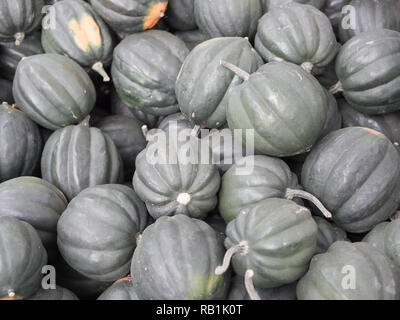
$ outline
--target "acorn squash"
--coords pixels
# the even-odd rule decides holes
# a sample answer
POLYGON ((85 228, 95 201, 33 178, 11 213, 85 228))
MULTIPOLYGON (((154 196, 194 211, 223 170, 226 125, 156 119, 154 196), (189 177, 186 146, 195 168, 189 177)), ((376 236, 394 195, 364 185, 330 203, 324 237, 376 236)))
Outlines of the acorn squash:
POLYGON ((195 20, 194 7, 194 0, 169 0, 168 3, 167 14, 166 12, 168 23, 169 25, 176 30, 186 31, 191 30, 197 29, 197 25, 195 20))
POLYGON ((222 241, 215 231, 209 226, 205 222, 182 215, 177 215, 173 217, 162 217, 144 231, 132 258, 131 274, 135 275, 134 288, 140 300, 221 300, 225 298, 229 287, 230 273, 220 276, 214 275, 214 270, 222 261, 224 254, 222 241))
POLYGON ((110 183, 118 183, 123 181, 123 166, 121 158, 115 145, 110 137, 96 128, 89 128, 87 120, 76 126, 70 126, 58 130, 52 134, 46 143, 43 152, 41 162, 42 174, 43 178, 56 186, 71 200, 82 190, 92 186, 110 183))
POLYGON ((27 114, 30 118, 43 127, 54 130, 73 124, 79 123, 89 114, 95 105, 96 97, 96 93, 95 88, 91 80, 84 70, 70 58, 56 54, 40 54, 25 58, 19 63, 13 84, 13 94, 18 107, 27 114))
POLYGON ((335 32, 338 32, 339 25, 342 21, 342 11, 344 6, 348 5, 351 1, 352 0, 326 0, 325 7, 324 5, 323 11, 330 20, 332 25, 335 32))
POLYGON ((210 37, 199 30, 197 28, 196 30, 184 31, 180 31, 173 33, 184 42, 190 51, 194 49, 196 46, 205 41, 210 39, 210 37))
POLYGON ((0 300, 9 300, 24 299, 29 297, 39 290, 41 284, 42 274, 42 268, 47 262, 47 254, 37 233, 32 226, 27 223, 14 218, 1 216, 0 219, 0 241, 1 245, 0 254, 0 300))
POLYGON ((315 254, 325 253, 333 243, 337 241, 347 241, 347 236, 345 232, 333 223, 327 221, 327 220, 317 216, 313 217, 318 227, 317 244, 315 254))
POLYGON ((189 51, 182 40, 168 32, 157 30, 151 30, 145 32, 131 35, 125 38, 114 50, 114 57, 112 65, 112 76, 115 87, 122 101, 130 107, 140 109, 141 111, 155 115, 167 115, 179 111, 175 95, 175 82, 182 64, 189 51))
POLYGON ((4 102, 6 102, 11 105, 14 103, 14 100, 12 92, 12 85, 13 87, 12 81, 0 78, 0 99, 1 103, 4 102))
POLYGON ((399 204, 400 180, 400 162, 399 153, 390 141, 382 134, 372 129, 359 127, 351 127, 332 132, 325 137, 312 149, 303 166, 301 178, 302 184, 307 191, 315 195, 332 213, 334 222, 347 232, 360 233, 368 231, 378 223, 385 220, 394 214, 399 204))
POLYGON ((297 3, 311 5, 319 9, 321 9, 325 6, 325 2, 329 0, 260 0, 263 4, 264 12, 267 12, 268 10, 272 10, 273 7, 275 7, 283 5, 287 3, 295 2, 297 3))
POLYGON ((79 298, 71 291, 67 289, 57 285, 55 289, 41 289, 37 292, 31 297, 27 300, 53 300, 51 301, 60 300, 79 300, 79 298))
POLYGON ((53 19, 54 26, 42 29, 42 44, 46 53, 55 53, 68 56, 83 67, 90 68, 101 75, 106 83, 111 80, 103 68, 111 63, 114 45, 113 37, 104 21, 97 15, 89 4, 81 0, 69 0, 67 1, 61 1, 54 4, 48 14, 49 19, 53 19))
POLYGON ((133 280, 131 277, 127 277, 119 280, 118 280, 100 295, 97 299, 98 300, 139 300, 133 286, 133 280))
POLYGON ((135 248, 138 235, 144 230, 147 220, 147 214, 145 206, 132 189, 122 185, 102 185, 85 189, 72 200, 62 215, 57 226, 58 236, 57 240, 60 252, 67 263, 78 272, 89 278, 100 281, 114 281, 128 274, 133 253, 135 248))

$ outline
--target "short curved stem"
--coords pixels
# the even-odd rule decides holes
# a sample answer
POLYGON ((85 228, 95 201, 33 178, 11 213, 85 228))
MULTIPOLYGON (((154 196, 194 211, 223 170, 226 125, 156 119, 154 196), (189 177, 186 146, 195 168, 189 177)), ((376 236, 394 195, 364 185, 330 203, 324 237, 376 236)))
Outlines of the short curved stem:
POLYGON ((91 119, 90 115, 86 116, 80 123, 80 125, 82 125, 88 127, 90 126, 90 117, 91 119))
POLYGON ((25 33, 23 32, 19 32, 14 35, 15 41, 15 45, 17 46, 21 45, 22 42, 25 38, 25 33))
POLYGON ((13 298, 14 298, 16 294, 15 295, 15 291, 10 289, 8 292, 8 297, 12 299, 13 298))
POLYGON ((303 62, 301 65, 302 68, 309 73, 311 73, 313 69, 314 66, 313 63, 309 62, 303 62))
POLYGON ((330 93, 335 94, 343 91, 343 87, 341 82, 340 81, 338 82, 329 89, 329 91, 330 93))
POLYGON ((291 200, 296 197, 300 198, 305 199, 313 203, 322 213, 327 219, 331 219, 332 218, 332 214, 325 207, 316 197, 311 194, 307 192, 302 190, 292 189, 288 188, 287 190, 286 188, 285 198, 289 200, 291 200))
POLYGON ((244 281, 246 290, 251 300, 261 300, 261 299, 256 290, 253 283, 254 271, 250 269, 245 272, 244 281))
POLYGON ((227 250, 223 260, 223 264, 215 269, 215 274, 217 275, 221 275, 227 271, 230 265, 231 260, 234 254, 238 253, 241 249, 239 244, 237 245, 232 247, 227 250))
POLYGON ((149 130, 147 125, 143 125, 141 128, 143 134, 146 140, 147 140, 147 137, 149 130))
POLYGON ((221 60, 220 63, 222 66, 228 69, 233 72, 239 77, 243 79, 245 81, 249 80, 250 76, 250 74, 236 66, 231 63, 221 60))
POLYGON ((93 70, 99 74, 103 77, 103 81, 105 82, 109 82, 110 80, 110 78, 104 68, 104 66, 102 62, 100 61, 93 64, 92 69, 93 70))

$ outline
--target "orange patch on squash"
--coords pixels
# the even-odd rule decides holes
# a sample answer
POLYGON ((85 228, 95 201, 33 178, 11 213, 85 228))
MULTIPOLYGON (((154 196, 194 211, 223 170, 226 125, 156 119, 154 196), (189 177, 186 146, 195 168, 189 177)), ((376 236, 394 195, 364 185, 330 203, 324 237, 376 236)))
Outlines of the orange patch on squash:
POLYGON ((375 135, 383 135, 382 133, 373 129, 364 127, 361 129, 363 129, 375 135))
POLYGON ((127 276, 125 277, 124 277, 115 281, 115 283, 119 283, 123 281, 130 280, 133 278, 131 276, 127 276))
POLYGON ((85 13, 81 18, 79 22, 74 18, 69 21, 69 27, 72 31, 74 35, 74 40, 76 44, 82 51, 87 52, 91 46, 100 47, 102 42, 101 34, 99 27, 96 22, 92 17, 85 13))
POLYGON ((143 30, 145 30, 153 28, 157 23, 164 15, 168 4, 168 0, 164 2, 152 3, 150 4, 148 12, 143 21, 143 30))

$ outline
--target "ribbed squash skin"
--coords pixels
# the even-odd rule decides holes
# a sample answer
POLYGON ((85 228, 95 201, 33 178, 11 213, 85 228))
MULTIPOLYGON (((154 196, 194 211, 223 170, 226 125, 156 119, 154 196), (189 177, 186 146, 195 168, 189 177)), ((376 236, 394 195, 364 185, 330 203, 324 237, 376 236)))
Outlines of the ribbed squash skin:
POLYGON ((12 41, 16 40, 16 34, 23 32, 24 36, 29 34, 39 27, 42 17, 42 9, 44 5, 44 0, 2 0, 0 4, 0 41, 12 41))
POLYGON ((191 121, 203 127, 212 128, 218 128, 223 126, 226 122, 226 111, 229 95, 235 87, 244 81, 229 70, 220 65, 221 60, 229 62, 249 73, 255 72, 262 64, 262 59, 255 51, 247 40, 243 38, 233 37, 225 37, 208 40, 202 43, 193 49, 186 59, 178 76, 175 90, 180 109, 191 121))
POLYGON ((400 219, 396 219, 390 222, 383 222, 375 226, 363 239, 363 241, 368 243, 378 249, 382 252, 388 257, 400 268, 400 219))
POLYGON ((42 44, 46 53, 55 53, 69 56, 81 66, 91 68, 95 63, 100 62, 105 66, 111 63, 114 44, 113 38, 107 26, 104 22, 95 12, 89 4, 81 0, 68 0, 58 2, 52 7, 52 11, 48 14, 56 15, 54 19, 55 24, 53 28, 45 28, 42 32, 42 44))
POLYGON ((124 278, 117 281, 100 295, 97 299, 98 300, 139 300, 133 286, 133 279, 130 277, 126 277, 128 278, 124 278))
POLYGON ((40 39, 40 34, 41 33, 37 32, 27 38, 23 41, 21 45, 17 46, 12 42, 4 42, 0 43, 0 73, 2 77, 11 81, 13 80, 16 72, 17 67, 22 58, 38 54, 42 54, 43 50, 40 39))
POLYGON ((312 6, 293 3, 289 3, 279 7, 274 7, 260 19, 255 40, 255 48, 266 61, 286 61, 300 65, 307 63, 312 65, 307 67, 310 72, 314 67, 319 68, 326 67, 335 57, 339 48, 336 38, 329 20, 321 11, 312 6))
POLYGON ((255 73, 251 75, 249 79, 230 93, 227 115, 228 124, 231 129, 243 129, 243 141, 246 141, 246 129, 254 129, 254 147, 256 152, 272 156, 283 157, 303 153, 310 149, 320 135, 327 116, 327 98, 324 90, 315 78, 306 71, 297 65, 285 62, 272 62, 263 66, 255 73))
POLYGON ((25 114, 13 106, 4 103, 0 105, 0 144, 1 148, 0 159, 0 182, 21 176, 33 174, 39 162, 43 146, 41 136, 38 128, 35 123, 30 120, 25 114))
POLYGON ((219 276, 215 275, 215 268, 222 263, 224 252, 222 241, 215 231, 209 226, 205 222, 182 215, 171 217, 163 217, 159 219, 145 230, 132 259, 131 274, 135 275, 134 287, 139 299, 144 300, 220 300, 225 298, 228 290, 230 277, 229 273, 219 276))
POLYGON ((43 127, 53 130, 73 124, 79 123, 90 113, 94 106, 96 99, 96 93, 95 88, 91 80, 84 70, 72 60, 61 55, 55 54, 42 54, 28 57, 20 62, 18 66, 13 85, 13 92, 15 100, 19 108, 25 112, 30 118, 43 127))
POLYGON ((310 260, 316 248, 317 226, 308 209, 298 205, 292 201, 274 198, 259 201, 256 205, 243 209, 245 211, 227 225, 225 245, 227 249, 244 242, 248 247, 248 254, 235 254, 232 258, 232 265, 237 275, 244 276, 247 269, 254 270, 253 282, 255 287, 266 288, 274 288, 294 282, 306 272, 310 260))
POLYGON ((135 169, 135 162, 137 155, 147 146, 147 142, 142 130, 142 123, 134 118, 130 118, 118 115, 114 115, 103 118, 97 125, 100 130, 108 135, 112 139, 118 150, 122 160, 123 164, 125 180, 127 181, 132 179, 135 169))
POLYGON ((295 2, 297 3, 311 5, 319 9, 322 9, 328 0, 261 0, 262 4, 263 4, 264 12, 266 12, 274 7, 283 5, 287 3, 295 2))
MULTIPOLYGON (((400 2, 397 0, 386 0, 382 1, 370 0, 353 0, 348 3, 353 8, 355 16, 355 28, 343 28, 343 24, 339 24, 339 36, 342 43, 344 43, 355 36, 361 33, 378 29, 387 29, 400 31, 400 2)), ((348 15, 347 11, 346 15, 348 15)))
POLYGON ((167 132, 170 130, 176 130, 179 132, 180 130, 189 129, 193 129, 194 126, 193 123, 188 120, 183 114, 179 112, 180 113, 175 113, 168 116, 162 119, 158 125, 157 128, 163 130, 167 132))
POLYGON ((80 299, 87 300, 94 300, 101 294, 109 287, 111 286, 113 282, 104 282, 91 279, 81 274, 68 265, 62 257, 61 255, 58 255, 57 260, 53 263, 56 269, 57 275, 56 280, 57 286, 61 286, 75 293, 80 299))
POLYGON ((167 8, 168 0, 90 0, 90 3, 95 11, 104 19, 106 23, 112 27, 117 32, 128 33, 128 34, 140 32, 154 27, 164 14, 167 8))
POLYGON ((159 120, 157 116, 149 114, 143 112, 138 109, 129 107, 125 104, 122 101, 119 97, 115 89, 113 89, 111 93, 111 98, 110 96, 111 102, 110 108, 112 114, 124 116, 128 117, 133 118, 143 123, 149 127, 147 128, 152 128, 156 126, 159 120))
POLYGON ((345 232, 333 223, 328 222, 327 220, 317 216, 313 217, 318 227, 317 243, 316 250, 315 254, 325 253, 333 243, 337 241, 346 241, 347 237, 345 232))
POLYGON ((253 39, 256 32, 258 19, 262 16, 262 8, 260 0, 218 0, 214 1, 208 0, 194 0, 194 12, 197 25, 202 32, 212 37, 246 37, 253 39))
MULTIPOLYGON (((297 283, 296 282, 286 285, 276 288, 268 289, 264 289, 256 288, 256 290, 262 300, 297 300, 296 293, 296 287, 297 283)), ((246 290, 244 283, 244 278, 239 276, 234 276, 231 281, 231 285, 227 300, 251 300, 246 290)))
POLYGON ((122 185, 103 185, 89 188, 83 191, 71 201, 59 220, 58 227, 58 245, 61 254, 69 265, 82 274, 92 279, 102 281, 114 281, 128 274, 133 253, 136 246, 136 235, 144 230, 147 220, 147 214, 145 206, 132 189, 122 185))
POLYGON ((171 34, 165 31, 155 30, 151 30, 146 32, 131 35, 124 39, 116 48, 114 52, 114 58, 112 66, 112 76, 115 87, 122 101, 130 107, 139 109, 144 112, 156 115, 167 115, 179 111, 175 94, 175 82, 182 64, 189 51, 183 41, 171 34))
POLYGON ((71 291, 67 289, 60 286, 56 286, 56 289, 50 289, 46 290, 44 289, 40 289, 37 293, 28 299, 30 300, 54 300, 52 301, 59 300, 79 300, 79 298, 71 291))
POLYGON ((336 73, 343 87, 343 93, 347 101, 356 109, 361 112, 368 114, 383 114, 400 110, 400 68, 398 68, 400 61, 400 32, 382 29, 366 32, 358 35, 349 40, 341 49, 336 60, 336 73))
POLYGON ((360 233, 368 231, 378 223, 387 219, 395 212, 399 202, 400 182, 399 178, 400 172, 400 164, 398 151, 386 137, 378 132, 367 128, 351 127, 332 132, 323 139, 314 147, 303 166, 301 180, 305 189, 316 196, 332 214, 337 225, 346 231, 356 233, 360 233))
POLYGON ((27 223, 11 217, 0 217, 0 243, 2 244, 0 254, 0 299, 24 299, 29 297, 39 290, 42 277, 42 268, 47 262, 47 254, 37 233, 32 226, 27 223), (9 297, 9 290, 15 293, 15 297, 9 297))
POLYGON ((206 218, 208 212, 211 212, 217 205, 217 195, 220 185, 220 176, 216 167, 210 160, 206 163, 202 163, 201 158, 201 149, 197 149, 196 142, 194 141, 178 143, 177 147, 173 146, 169 141, 172 130, 162 134, 166 137, 166 150, 159 149, 159 153, 166 154, 167 158, 163 159, 157 158, 155 163, 148 161, 147 156, 152 154, 159 146, 157 142, 158 138, 156 138, 136 157, 136 170, 133 179, 133 185, 136 192, 145 203, 150 214, 155 220, 163 216, 169 216, 179 214, 183 214, 195 218, 202 219, 206 218), (199 161, 184 163, 181 158, 183 150, 187 150, 185 146, 190 145, 198 154, 199 161), (184 201, 178 201, 184 193, 188 203, 184 201))
POLYGON ((197 29, 197 25, 195 19, 194 8, 194 4, 195 0, 168 0, 168 7, 166 14, 168 19, 168 24, 176 30, 184 31, 197 29))
POLYGON ((9 104, 15 103, 14 102, 14 100, 12 92, 12 81, 7 80, 5 79, 1 79, 0 77, 0 98, 1 102, 6 102, 9 104))
POLYGON ((389 259, 384 256, 380 251, 365 243, 352 243, 344 241, 338 241, 332 245, 326 253, 314 256, 311 262, 310 268, 307 273, 299 282, 297 288, 297 295, 299 300, 398 300, 400 295, 400 283, 399 272, 394 266, 389 259), (347 284, 346 276, 355 276, 355 289, 350 289, 343 286, 343 282, 347 284), (350 266, 355 269, 345 269, 350 266), (355 271, 351 274, 349 270, 355 271))
POLYGON ((109 136, 103 133, 98 128, 91 128, 82 124, 75 126, 70 126, 58 130, 52 134, 46 144, 42 155, 41 164, 43 178, 56 186, 71 200, 81 191, 86 188, 97 185, 105 184, 120 183, 123 179, 123 167, 121 158, 115 145, 109 136))
POLYGON ((280 159, 259 155, 253 156, 254 168, 251 174, 244 175, 238 174, 236 170, 242 166, 250 157, 243 158, 234 165, 223 175, 222 180, 221 189, 219 195, 219 211, 224 219, 229 222, 236 218, 243 209, 249 206, 254 205, 265 199, 272 198, 285 198, 285 193, 287 188, 297 189, 301 188, 296 175, 292 173, 286 163, 280 159))
POLYGON ((0 184, 0 216, 10 216, 26 222, 32 225, 36 230, 41 239, 43 244, 49 255, 54 256, 57 251, 57 223, 60 216, 67 206, 67 200, 60 190, 46 181, 35 177, 21 177, 9 180, 0 184))
POLYGON ((326 0, 325 6, 323 9, 323 11, 330 20, 333 27, 335 31, 338 31, 339 25, 341 23, 342 19, 342 10, 344 6, 348 5, 351 1, 352 0, 326 0))
POLYGON ((210 39, 210 37, 199 30, 197 28, 196 30, 184 31, 179 31, 174 33, 177 37, 184 41, 189 50, 191 50, 201 43, 205 41, 210 39))
POLYGON ((400 143, 400 129, 399 125, 400 121, 400 112, 395 112, 386 114, 378 115, 369 115, 359 112, 351 107, 346 101, 342 100, 340 102, 340 112, 342 115, 342 121, 343 127, 349 127, 360 126, 370 128, 374 130, 378 131, 382 133, 390 140, 394 143, 400 143))

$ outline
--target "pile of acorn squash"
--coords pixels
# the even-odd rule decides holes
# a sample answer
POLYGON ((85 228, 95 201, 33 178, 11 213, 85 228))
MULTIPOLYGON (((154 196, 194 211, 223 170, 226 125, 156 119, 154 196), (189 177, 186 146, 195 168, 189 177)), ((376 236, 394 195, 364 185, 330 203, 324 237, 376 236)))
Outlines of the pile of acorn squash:
POLYGON ((30 299, 35 300, 162 300, 167 299, 272 300, 357 299, 400 300, 400 153, 400 0, 1 0, 0 11, 0 300, 30 299), (190 149, 202 161, 188 162, 181 157, 190 149), (165 136, 165 149, 158 149, 157 137, 165 136), (167 161, 153 162, 148 157, 152 152, 167 161), (187 133, 186 139, 177 140, 173 133, 187 133), (252 170, 240 174, 242 168, 250 164, 252 170), (207 150, 198 146, 206 141, 207 150), (237 149, 234 141, 243 140, 237 149))

